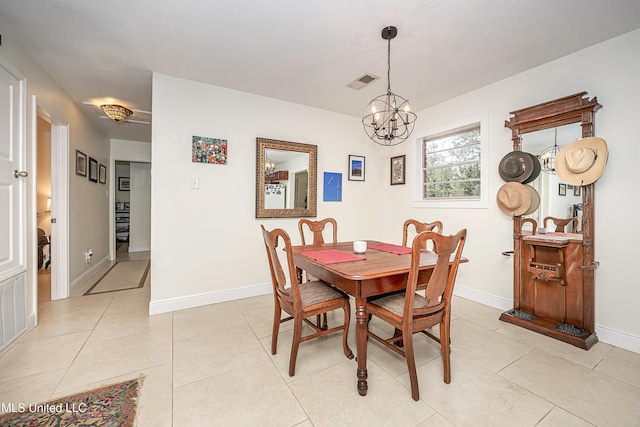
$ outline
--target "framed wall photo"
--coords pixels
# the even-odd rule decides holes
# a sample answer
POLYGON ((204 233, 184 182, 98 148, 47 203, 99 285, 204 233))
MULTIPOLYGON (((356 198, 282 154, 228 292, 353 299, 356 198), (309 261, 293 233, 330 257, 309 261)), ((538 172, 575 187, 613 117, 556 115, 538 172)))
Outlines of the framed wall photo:
POLYGON ((559 186, 559 190, 558 194, 561 196, 566 196, 566 184, 562 183, 560 183, 559 186))
POLYGON ((405 184, 405 161, 406 155, 394 157, 391 158, 390 173, 391 179, 391 185, 405 184))
POLYGON ((576 196, 580 196, 581 194, 581 186, 576 185, 573 189, 573 195, 576 196))
POLYGON ((192 136, 192 162, 217 164, 226 165, 228 156, 227 153, 227 140, 215 138, 196 136, 192 136))
POLYGON ((105 165, 101 164, 99 166, 99 183, 104 184, 106 184, 106 180, 107 168, 105 165))
POLYGON ((82 176, 87 176, 87 155, 78 150, 76 150, 76 174, 82 176))
POLYGON ((348 180, 353 181, 365 181, 365 157, 363 156, 349 155, 349 167, 348 180))
POLYGON ((118 190, 121 191, 130 191, 130 177, 119 177, 118 180, 118 190))
POLYGON ((342 202, 342 173, 324 172, 323 200, 323 201, 334 202, 342 202))
POLYGON ((89 157, 89 169, 88 171, 89 175, 88 177, 89 181, 94 182, 98 182, 98 164, 97 160, 93 159, 94 158, 89 157))

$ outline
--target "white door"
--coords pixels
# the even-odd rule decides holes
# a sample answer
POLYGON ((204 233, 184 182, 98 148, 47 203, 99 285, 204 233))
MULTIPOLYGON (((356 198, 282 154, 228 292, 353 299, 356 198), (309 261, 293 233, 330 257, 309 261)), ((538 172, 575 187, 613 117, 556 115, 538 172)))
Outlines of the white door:
POLYGON ((3 329, 0 333, 0 348, 12 340, 26 328, 26 294, 25 290, 26 254, 26 187, 27 174, 24 170, 25 158, 23 149, 24 129, 23 125, 24 115, 24 84, 0 64, 0 299, 2 303, 0 310, 0 319, 3 329))

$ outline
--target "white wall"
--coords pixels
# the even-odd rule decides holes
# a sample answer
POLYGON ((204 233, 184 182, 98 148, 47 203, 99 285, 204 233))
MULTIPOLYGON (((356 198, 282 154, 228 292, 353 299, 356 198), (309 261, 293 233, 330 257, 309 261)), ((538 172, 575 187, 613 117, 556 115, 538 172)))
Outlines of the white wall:
MULTIPOLYGON (((512 305, 512 260, 501 255, 502 251, 512 249, 512 220, 498 210, 494 195, 503 183, 497 172, 500 159, 512 149, 511 132, 503 123, 511 117, 508 112, 586 90, 590 97, 596 97, 603 106, 595 115, 595 133, 608 142, 610 153, 606 170, 595 186, 595 259, 601 262, 596 272, 596 330, 601 340, 640 352, 640 324, 635 315, 635 307, 640 298, 640 272, 635 266, 635 245, 639 240, 640 230, 627 220, 640 209, 640 200, 630 188, 640 151, 635 126, 640 85, 637 77, 640 73, 640 56, 637 52, 640 41, 640 29, 464 95, 418 113, 415 135, 465 117, 488 112, 490 145, 489 181, 490 201, 489 209, 468 210, 464 209, 419 210, 408 207, 411 197, 411 185, 391 187, 388 193, 388 220, 395 224, 407 217, 444 221, 445 232, 453 232, 466 226, 469 232, 465 253, 471 261, 460 268, 457 290, 464 295, 500 308, 512 305)), ((414 147, 408 144, 401 146, 407 156, 408 169, 412 170, 416 163, 414 147)), ((397 234, 389 229, 388 239, 397 234)))
POLYGON ((255 219, 255 137, 263 137, 318 145, 318 218, 333 217, 338 220, 340 240, 368 238, 400 243, 402 222, 410 217, 427 221, 443 220, 446 233, 467 227, 469 233, 465 254, 471 261, 460 268, 456 293, 502 309, 512 308, 513 261, 500 253, 513 248, 511 218, 503 214, 493 201, 502 181, 496 171, 500 160, 512 147, 510 132, 503 124, 514 110, 583 91, 597 97, 603 107, 596 115, 596 134, 608 140, 611 153, 605 175, 596 183, 596 258, 601 264, 596 273, 596 329, 601 340, 640 352, 640 324, 634 317, 635 302, 640 300, 640 274, 635 268, 632 247, 640 232, 619 217, 638 211, 640 202, 628 188, 640 151, 640 144, 635 143, 634 119, 640 61, 636 51, 640 43, 639 30, 549 63, 417 113, 415 136, 479 114, 489 114, 489 209, 434 209, 412 208, 413 170, 416 166, 415 141, 391 148, 379 147, 365 137, 360 119, 155 73, 153 95, 152 275, 151 314, 267 292, 269 276, 258 225, 286 228, 295 243, 299 242, 295 219, 255 219), (192 134, 229 140, 229 162, 227 166, 190 163, 190 143, 192 134), (343 172, 343 203, 322 202, 322 172, 343 172), (407 185, 389 186, 389 158, 401 154, 407 154, 407 185), (347 155, 366 155, 366 182, 347 181, 347 155), (200 190, 190 190, 190 178, 200 178, 200 190))
POLYGON ((366 182, 347 181, 348 154, 366 156, 368 171, 384 170, 383 164, 373 154, 375 149, 362 130, 361 119, 245 93, 154 73, 153 91, 152 210, 151 313, 235 298, 257 292, 271 292, 270 277, 260 230, 260 223, 269 229, 281 227, 288 231, 293 242, 300 243, 297 227, 298 219, 255 219, 256 138, 260 137, 318 145, 318 218, 333 216, 340 224, 338 232, 341 239, 375 238, 381 234, 377 218, 367 207, 380 201, 388 182, 386 174, 368 173, 366 182), (193 135, 225 139, 228 143, 228 165, 191 163, 191 139, 193 135), (343 203, 322 203, 322 175, 324 171, 343 173, 343 203), (199 178, 199 189, 190 189, 190 178, 199 178))

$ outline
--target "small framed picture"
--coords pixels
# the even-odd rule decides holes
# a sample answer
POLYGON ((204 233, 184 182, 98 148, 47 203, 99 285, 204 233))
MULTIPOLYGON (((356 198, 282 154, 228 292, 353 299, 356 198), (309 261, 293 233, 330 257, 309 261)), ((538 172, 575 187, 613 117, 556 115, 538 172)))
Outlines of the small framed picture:
POLYGON ((192 136, 192 162, 226 165, 228 156, 227 153, 227 140, 215 138, 196 136, 192 136))
POLYGON ((580 196, 581 194, 581 186, 576 185, 573 189, 573 195, 576 196, 580 196))
POLYGON ((106 180, 107 168, 105 165, 101 164, 99 166, 99 183, 104 184, 106 184, 106 180))
POLYGON ((119 177, 118 180, 118 190, 121 191, 130 191, 130 177, 119 177))
POLYGON ((342 202, 342 173, 324 172, 323 200, 327 202, 342 202))
POLYGON ((566 196, 566 184, 562 183, 560 183, 559 186, 559 190, 558 194, 561 196, 566 196))
POLYGON ((406 155, 401 155, 403 156, 392 157, 390 167, 390 181, 391 185, 405 184, 405 161, 406 155))
POLYGON ((87 176, 87 158, 86 154, 83 153, 78 150, 76 150, 76 174, 82 176, 87 176))
POLYGON ((94 158, 89 157, 89 172, 88 170, 89 175, 88 177, 89 181, 94 182, 98 182, 98 164, 97 160, 93 159, 94 158))
POLYGON ((349 167, 348 180, 353 181, 365 181, 365 157, 363 156, 349 155, 349 167))

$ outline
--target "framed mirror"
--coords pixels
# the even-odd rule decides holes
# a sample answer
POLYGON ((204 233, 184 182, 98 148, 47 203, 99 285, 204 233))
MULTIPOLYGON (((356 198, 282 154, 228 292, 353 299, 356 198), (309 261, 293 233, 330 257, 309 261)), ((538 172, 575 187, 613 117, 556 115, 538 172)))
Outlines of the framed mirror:
MULTIPOLYGON (((543 169, 537 178, 529 184, 538 191, 540 198, 540 204, 538 209, 525 217, 534 219, 540 228, 544 226, 543 221, 548 216, 560 218, 578 217, 579 221, 577 232, 582 232, 582 194, 581 187, 574 187, 562 182, 557 175, 543 169)), ((522 151, 528 152, 537 156, 556 145, 561 148, 582 137, 581 126, 577 123, 532 132, 521 136, 522 151)), ((523 229, 535 233, 530 222, 523 225, 523 229)))
POLYGON ((317 203, 317 146, 313 145, 294 142, 289 142, 263 138, 257 138, 256 173, 256 218, 275 218, 316 217, 317 203))

